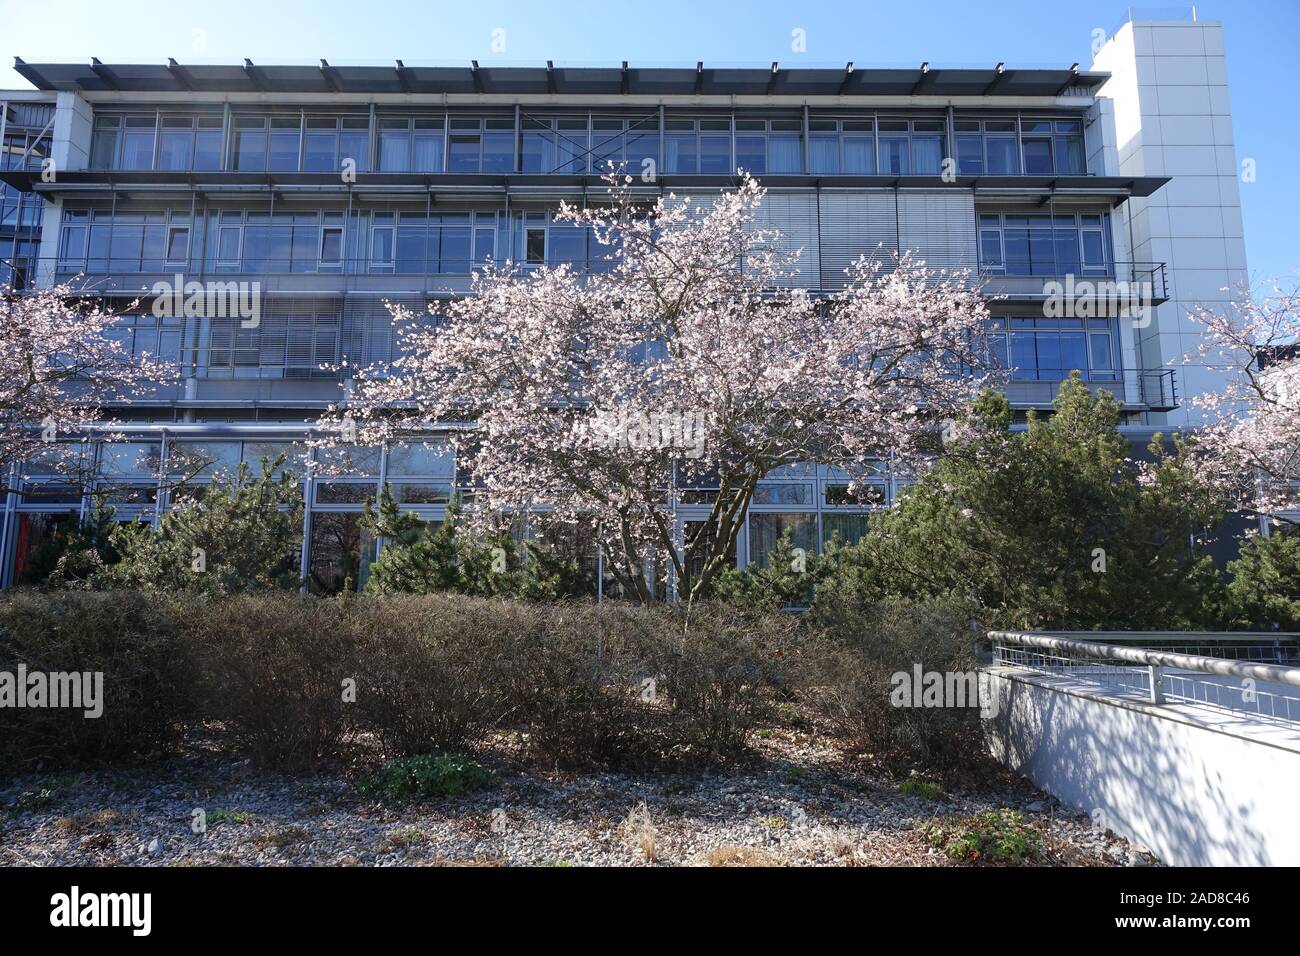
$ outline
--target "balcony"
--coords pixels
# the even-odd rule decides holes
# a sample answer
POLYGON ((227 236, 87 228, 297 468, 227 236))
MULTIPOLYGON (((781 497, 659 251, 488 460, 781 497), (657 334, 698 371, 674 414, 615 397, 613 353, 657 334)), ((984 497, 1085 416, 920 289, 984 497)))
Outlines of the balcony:
MULTIPOLYGON (((1085 380, 1084 384, 1094 393, 1107 392, 1114 396, 1127 411, 1169 412, 1179 408, 1179 394, 1175 369, 1126 369, 1117 373, 1113 380, 1085 380)), ((1024 409, 1050 409, 1063 381, 1054 378, 1038 380, 1013 379, 1005 387, 1006 394, 1013 407, 1024 409)))
POLYGON ((1136 296, 1138 306, 1154 307, 1169 301, 1166 264, 1162 262, 1115 262, 1104 274, 1014 275, 985 272, 979 277, 987 296, 1004 302, 1043 303, 1055 296, 1064 296, 1076 304, 1087 300, 1094 316, 1113 316, 1117 307, 1122 307, 1136 296))

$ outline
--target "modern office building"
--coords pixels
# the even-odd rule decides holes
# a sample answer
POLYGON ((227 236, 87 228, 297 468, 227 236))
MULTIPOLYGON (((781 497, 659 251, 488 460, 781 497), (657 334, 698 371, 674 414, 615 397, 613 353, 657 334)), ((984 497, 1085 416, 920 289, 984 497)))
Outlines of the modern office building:
MULTIPOLYGON (((699 195, 735 184, 737 166, 757 174, 769 191, 762 215, 802 252, 797 282, 824 293, 843 287, 846 267, 856 258, 910 250, 936 267, 970 270, 994 297, 995 337, 1014 374, 1009 397, 1018 409, 1046 408, 1071 369, 1119 398, 1134 434, 1188 423, 1185 397, 1216 384, 1208 370, 1177 364, 1195 336, 1182 314, 1244 277, 1244 252, 1220 25, 1194 22, 1127 23, 1109 38, 1091 68, 1017 69, 990 58, 987 69, 804 68, 779 62, 763 68, 604 68, 376 65, 368 67, 243 65, 15 64, 35 90, 3 94, 4 206, 0 261, 27 288, 73 278, 123 306, 163 280, 259 282, 261 313, 255 327, 231 315, 155 316, 146 301, 124 319, 120 334, 138 352, 160 354, 183 368, 182 382, 120 411, 132 441, 98 449, 122 517, 155 516, 169 505, 162 473, 174 454, 197 451, 221 467, 291 446, 345 386, 345 373, 323 369, 391 361, 395 344, 384 299, 416 307, 468 293, 473 270, 487 259, 603 267, 590 235, 550 221, 558 202, 600 202, 606 163, 626 163, 641 191, 699 195), (1084 317, 1048 305, 1060 288, 1102 297, 1122 283, 1142 289, 1151 310, 1084 317)), ((372 548, 356 528, 362 501, 386 480, 404 505, 436 519, 458 483, 453 456, 419 445, 358 454, 352 475, 305 480, 304 582, 323 590, 362 576, 372 548)), ((867 508, 843 504, 843 476, 812 465, 770 477, 757 494, 737 559, 760 560, 784 528, 809 548, 831 535, 859 534, 867 508)), ((34 472, 4 503, 2 583, 29 580, 36 554, 58 518, 86 506, 80 491, 34 472)), ((878 500, 891 501, 895 479, 882 473, 878 500)))

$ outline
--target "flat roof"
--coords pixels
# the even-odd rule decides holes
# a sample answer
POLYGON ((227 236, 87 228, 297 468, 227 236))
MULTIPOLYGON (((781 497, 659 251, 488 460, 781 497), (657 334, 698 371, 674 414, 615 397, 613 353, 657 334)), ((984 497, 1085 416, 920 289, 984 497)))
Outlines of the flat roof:
POLYGON ((183 65, 172 59, 165 64, 106 64, 93 57, 90 63, 28 63, 15 56, 14 70, 40 90, 89 92, 200 93, 388 94, 603 95, 699 95, 896 96, 903 95, 1055 97, 1072 87, 1093 91, 1108 79, 1109 73, 1078 70, 1077 65, 1061 69, 1017 69, 998 64, 987 69, 953 68, 856 68, 852 62, 841 68, 785 68, 775 62, 767 68, 710 67, 701 61, 693 67, 641 67, 624 64, 607 67, 531 66, 479 66, 476 60, 465 66, 406 66, 398 59, 393 65, 333 66, 322 59, 319 65, 254 65, 250 59, 235 65, 183 65))

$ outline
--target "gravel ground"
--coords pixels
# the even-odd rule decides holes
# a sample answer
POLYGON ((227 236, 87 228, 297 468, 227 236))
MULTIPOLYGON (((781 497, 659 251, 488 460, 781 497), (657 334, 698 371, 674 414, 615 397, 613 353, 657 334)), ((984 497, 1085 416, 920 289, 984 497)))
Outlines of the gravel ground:
POLYGON ((543 772, 516 764, 505 751, 481 758, 500 777, 496 788, 453 799, 375 802, 358 796, 347 770, 305 779, 266 775, 244 762, 197 750, 182 758, 123 771, 23 777, 0 788, 0 865, 924 865, 952 865, 943 854, 919 840, 915 827, 924 821, 1006 807, 1020 810, 1041 834, 1048 864, 1133 867, 1155 863, 1146 851, 1093 826, 1092 821, 1015 778, 999 773, 979 792, 946 792, 934 800, 902 795, 889 777, 860 769, 830 745, 794 732, 775 731, 757 743, 754 763, 729 772, 639 774, 543 772), (194 810, 206 813, 207 832, 193 832, 194 810))

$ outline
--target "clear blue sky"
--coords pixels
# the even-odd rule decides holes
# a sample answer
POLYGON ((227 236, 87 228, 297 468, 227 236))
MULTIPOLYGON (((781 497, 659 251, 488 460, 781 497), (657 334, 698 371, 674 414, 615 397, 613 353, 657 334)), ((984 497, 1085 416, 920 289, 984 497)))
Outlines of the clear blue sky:
MULTIPOLYGON (((14 54, 33 61, 164 62, 169 55, 182 62, 315 62, 322 56, 336 63, 442 62, 557 63, 607 63, 625 60, 646 64, 704 61, 720 64, 781 62, 808 65, 918 65, 987 66, 999 60, 1019 66, 1088 66, 1094 29, 1110 32, 1124 19, 1125 3, 1050 3, 1039 0, 977 2, 946 0, 816 2, 633 0, 618 2, 547 0, 514 3, 357 0, 226 0, 198 3, 109 0, 0 0, 0 88, 28 88, 28 84, 9 69, 14 54), (794 29, 805 31, 807 52, 791 52, 794 29), (504 30, 505 51, 492 49, 495 30, 504 30)), ((1300 26, 1299 0, 1235 0, 1197 6, 1200 20, 1223 20, 1238 157, 1257 161, 1257 182, 1242 184, 1248 263, 1254 280, 1300 276, 1300 181, 1295 166, 1300 147, 1294 92, 1289 90, 1300 26)))

